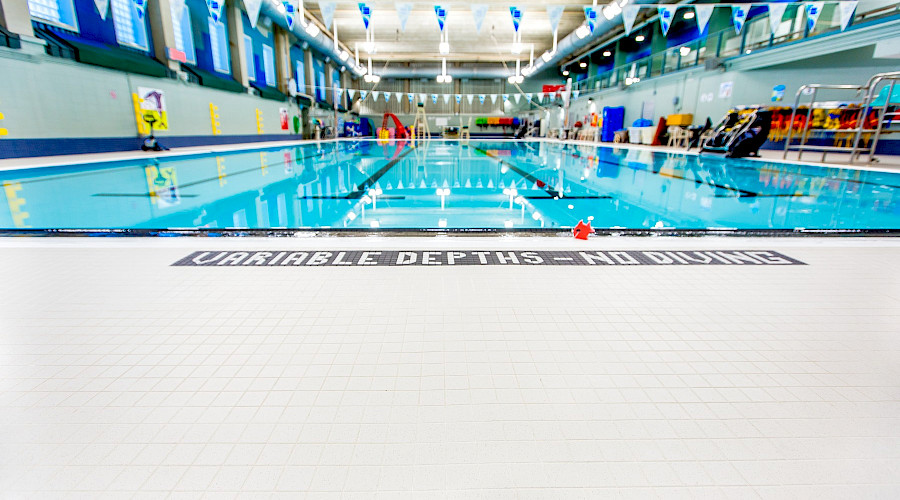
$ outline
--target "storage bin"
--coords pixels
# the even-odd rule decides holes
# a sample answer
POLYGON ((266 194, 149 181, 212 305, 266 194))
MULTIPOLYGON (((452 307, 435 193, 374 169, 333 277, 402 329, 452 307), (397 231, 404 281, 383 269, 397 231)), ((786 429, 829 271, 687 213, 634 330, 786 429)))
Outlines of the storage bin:
POLYGON ((681 126, 683 127, 691 125, 693 120, 693 114, 672 114, 667 116, 666 121, 667 126, 681 126))

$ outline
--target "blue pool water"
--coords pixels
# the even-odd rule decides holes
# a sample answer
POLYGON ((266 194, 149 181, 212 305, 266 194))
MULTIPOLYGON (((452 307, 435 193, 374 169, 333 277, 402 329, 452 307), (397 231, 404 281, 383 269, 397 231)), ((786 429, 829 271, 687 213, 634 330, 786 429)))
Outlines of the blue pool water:
POLYGON ((0 172, 3 202, 0 206, 0 229, 142 229, 223 228, 496 229, 563 229, 590 220, 594 228, 648 228, 769 230, 774 229, 900 229, 900 174, 744 160, 730 160, 634 149, 568 145, 550 142, 473 141, 467 147, 451 141, 429 141, 412 148, 404 142, 347 141, 212 154, 0 172))

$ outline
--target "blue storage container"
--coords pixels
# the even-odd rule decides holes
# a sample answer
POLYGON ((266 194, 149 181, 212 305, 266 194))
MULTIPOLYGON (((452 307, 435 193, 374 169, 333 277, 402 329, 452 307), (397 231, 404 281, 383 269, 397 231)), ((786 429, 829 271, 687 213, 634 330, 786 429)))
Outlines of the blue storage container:
POLYGON ((614 138, 615 132, 624 128, 624 107, 604 107, 602 113, 601 141, 606 142, 613 142, 614 138))

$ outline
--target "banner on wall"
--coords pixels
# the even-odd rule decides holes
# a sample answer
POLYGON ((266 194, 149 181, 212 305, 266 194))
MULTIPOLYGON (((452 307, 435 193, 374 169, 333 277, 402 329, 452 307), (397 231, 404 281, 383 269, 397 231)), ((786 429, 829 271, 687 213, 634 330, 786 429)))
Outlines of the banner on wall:
POLYGON ((732 5, 732 18, 735 30, 737 34, 740 34, 747 17, 748 12, 745 6, 739 5, 732 5))
MULTIPOLYGON (((262 3, 262 0, 243 0, 244 5, 250 22, 253 28, 256 28, 259 16, 262 3)), ((179 0, 172 0, 173 4, 179 0)), ((180 0, 182 4, 184 4, 184 0, 180 0)))
POLYGON ((412 3, 396 3, 395 6, 398 17, 400 24, 400 28, 401 32, 405 31, 405 28, 411 13, 412 7, 412 3))
POLYGON ((840 21, 841 27, 841 31, 844 31, 847 27, 852 19, 854 15, 855 10, 859 2, 857 1, 846 1, 839 4, 840 21))
POLYGON ((771 3, 767 5, 768 10, 769 22, 771 31, 774 35, 781 22, 787 7, 787 4, 783 3, 771 3))
POLYGON ((479 34, 481 29, 488 10, 488 4, 472 4, 471 7, 471 11, 475 22, 476 30, 479 34))
POLYGON ((95 7, 96 7, 100 15, 101 19, 105 21, 106 17, 108 13, 109 9, 110 0, 94 0, 95 7))
POLYGON ((156 131, 169 129, 167 111, 164 92, 163 90, 146 87, 138 87, 137 91, 139 107, 143 121, 148 123, 153 122, 152 129, 156 131))
POLYGON ((364 3, 359 3, 358 7, 360 11, 365 28, 368 30, 371 18, 372 12, 372 8, 368 5, 364 3))
POLYGON ((279 114, 281 130, 289 130, 289 117, 287 108, 279 108, 279 114))
POLYGON ((548 6, 546 8, 552 32, 556 32, 563 12, 565 7, 563 6, 548 6))
POLYGON ((590 6, 586 6, 584 9, 585 19, 587 23, 591 33, 592 33, 596 27, 598 17, 597 16, 598 12, 594 7, 590 6))
POLYGON ((439 27, 441 32, 443 32, 447 15, 447 9, 444 7, 435 4, 434 8, 436 16, 438 21, 439 27))
POLYGON ((523 15, 523 11, 519 8, 514 6, 509 7, 510 13, 512 20, 515 33, 518 32, 523 15))
POLYGON ((807 15, 807 27, 809 32, 812 32, 821 13, 824 3, 820 1, 818 2, 809 2, 805 4, 805 7, 807 15))
POLYGON ((667 33, 674 19, 675 12, 677 7, 673 6, 658 6, 658 14, 661 26, 662 31, 664 36, 667 36, 667 33))
POLYGON ((336 9, 336 2, 332 1, 319 1, 318 3, 320 11, 325 27, 331 29, 336 9))
POLYGON ((715 7, 711 5, 694 5, 696 16, 698 31, 702 34, 706 29, 710 19, 712 13, 715 7))
POLYGON ((632 30, 638 13, 641 7, 634 5, 628 5, 623 7, 622 14, 623 23, 626 36, 630 34, 632 30))

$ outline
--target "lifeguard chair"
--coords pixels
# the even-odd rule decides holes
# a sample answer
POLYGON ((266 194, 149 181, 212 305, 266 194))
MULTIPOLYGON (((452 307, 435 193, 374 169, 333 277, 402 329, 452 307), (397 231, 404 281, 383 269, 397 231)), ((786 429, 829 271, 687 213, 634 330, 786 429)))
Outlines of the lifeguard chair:
POLYGON ((417 140, 425 140, 430 139, 430 131, 427 120, 424 103, 418 103, 414 123, 414 138, 417 140))

